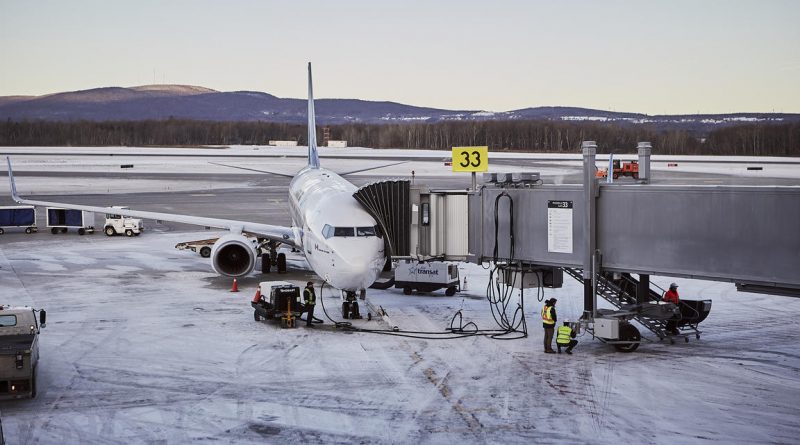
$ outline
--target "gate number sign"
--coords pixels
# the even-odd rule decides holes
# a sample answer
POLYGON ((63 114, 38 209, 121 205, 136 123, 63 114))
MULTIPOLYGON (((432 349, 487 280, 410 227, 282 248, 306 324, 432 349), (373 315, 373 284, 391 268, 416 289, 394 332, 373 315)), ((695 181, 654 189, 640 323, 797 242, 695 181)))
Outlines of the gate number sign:
POLYGON ((484 172, 488 171, 488 146, 481 146, 479 147, 452 147, 452 172, 484 172))

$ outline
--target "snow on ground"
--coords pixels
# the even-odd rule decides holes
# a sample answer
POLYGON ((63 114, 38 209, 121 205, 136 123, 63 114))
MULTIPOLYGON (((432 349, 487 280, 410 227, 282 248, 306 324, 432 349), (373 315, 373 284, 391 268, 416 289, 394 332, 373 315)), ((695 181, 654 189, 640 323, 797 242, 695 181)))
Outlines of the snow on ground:
MULTIPOLYGON (((313 275, 299 270, 284 276, 253 275, 239 281, 242 293, 229 293, 230 281, 214 275, 206 258, 172 248, 176 242, 207 237, 207 233, 147 233, 138 238, 37 234, 6 235, 0 247, 0 302, 46 307, 49 321, 41 336, 40 394, 36 399, 0 402, 4 433, 9 443, 121 443, 215 441, 230 443, 272 443, 292 441, 327 443, 616 443, 622 440, 632 443, 792 443, 800 433, 800 372, 799 333, 793 329, 800 300, 736 292, 733 284, 680 280, 683 298, 712 298, 714 305, 700 341, 677 344, 645 342, 635 354, 621 354, 584 334, 573 356, 544 354, 536 295, 526 290, 525 301, 529 338, 507 341, 478 337, 455 340, 426 340, 335 330, 329 322, 315 328, 282 329, 274 324, 254 321, 249 303, 258 280, 288 278, 300 284, 313 275)), ((383 307, 402 330, 443 331, 457 310, 484 330, 494 326, 484 295, 488 272, 476 265, 460 265, 469 289, 451 298, 440 292, 407 296, 399 290, 369 291, 370 306, 383 307)), ((546 290, 544 298, 557 297, 560 318, 577 318, 582 308, 582 287, 569 280, 562 289, 546 290)), ((325 289, 321 297, 331 316, 339 321, 338 298, 325 289)), ((379 319, 356 323, 374 329, 388 329, 379 319)), ((671 279, 654 277, 663 288, 671 279)))

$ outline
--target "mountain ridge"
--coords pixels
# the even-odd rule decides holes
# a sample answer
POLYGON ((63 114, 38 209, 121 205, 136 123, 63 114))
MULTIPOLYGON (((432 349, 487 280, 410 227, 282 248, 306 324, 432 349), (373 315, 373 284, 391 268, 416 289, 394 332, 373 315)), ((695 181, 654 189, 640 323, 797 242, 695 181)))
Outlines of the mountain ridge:
MULTIPOLYGON (((104 87, 34 96, 0 96, 0 119, 15 121, 32 120, 55 121, 136 121, 141 120, 184 119, 218 121, 265 121, 283 123, 301 123, 306 121, 306 99, 282 98, 260 91, 241 91, 223 92, 199 86, 187 85, 155 84, 130 87, 104 87)), ((324 125, 355 123, 431 123, 447 121, 493 121, 516 120, 586 121, 599 123, 625 125, 645 125, 659 129, 679 129, 702 133, 718 127, 753 122, 779 123, 800 121, 800 113, 755 113, 741 112, 717 114, 649 115, 644 113, 611 111, 579 107, 559 106, 543 106, 496 112, 483 110, 450 110, 439 108, 413 106, 392 101, 329 98, 316 100, 317 122, 324 125)))

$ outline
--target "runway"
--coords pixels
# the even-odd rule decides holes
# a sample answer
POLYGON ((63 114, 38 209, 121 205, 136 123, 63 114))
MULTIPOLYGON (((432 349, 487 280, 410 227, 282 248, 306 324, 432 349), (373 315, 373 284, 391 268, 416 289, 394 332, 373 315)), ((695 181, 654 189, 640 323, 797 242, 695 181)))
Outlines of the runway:
MULTIPOLYGON (((800 299, 737 292, 732 284, 681 279, 683 298, 711 298, 715 303, 700 340, 687 343, 646 342, 634 354, 621 354, 584 335, 572 356, 543 354, 538 296, 527 291, 523 296, 529 337, 508 341, 477 337, 454 340, 417 339, 336 330, 329 321, 315 328, 280 329, 277 325, 254 321, 249 303, 259 280, 287 279, 299 283, 315 278, 298 257, 290 256, 290 274, 252 275, 238 281, 241 293, 230 293, 231 280, 215 275, 207 258, 172 247, 179 242, 210 237, 217 233, 186 225, 145 221, 146 233, 136 238, 91 235, 8 232, 0 237, 0 302, 48 309, 48 326, 42 331, 38 398, 0 403, 0 414, 6 443, 174 443, 197 442, 246 443, 483 443, 793 443, 800 434, 800 350, 800 333, 792 329, 800 309, 800 299)), ((98 163, 96 158, 17 156, 13 158, 20 193, 43 199, 97 205, 126 205, 137 209, 290 224, 285 195, 289 178, 208 167, 205 158, 184 157, 170 165, 146 156, 124 158, 138 167, 121 174, 118 159, 98 163)), ((372 308, 383 307, 402 330, 443 332, 457 311, 483 329, 495 327, 484 293, 489 274, 478 265, 459 265, 470 285, 452 298, 440 293, 405 295, 399 289, 371 290, 367 298, 372 308)), ((725 173, 729 165, 712 166, 713 173, 658 170, 653 181, 756 185, 800 185, 800 167, 788 165, 777 177, 725 173)), ((451 175, 437 159, 354 176, 357 185, 388 177, 407 177, 410 169, 420 172, 416 179, 435 188, 468 188, 470 177, 451 175)), ((577 318, 582 308, 582 286, 567 280, 563 288, 546 291, 546 298, 557 297, 559 319, 577 318)), ((579 164, 528 159, 530 169, 541 169, 546 183, 580 182, 579 164)), ((337 321, 338 296, 326 289, 320 298, 337 321)), ((377 317, 355 323, 373 329, 389 329, 389 324, 377 317)), ((331 168, 348 168, 348 160, 329 160, 331 168)), ((653 281, 663 286, 672 279, 653 276, 653 281)), ((4 191, 0 205, 13 203, 4 191)))

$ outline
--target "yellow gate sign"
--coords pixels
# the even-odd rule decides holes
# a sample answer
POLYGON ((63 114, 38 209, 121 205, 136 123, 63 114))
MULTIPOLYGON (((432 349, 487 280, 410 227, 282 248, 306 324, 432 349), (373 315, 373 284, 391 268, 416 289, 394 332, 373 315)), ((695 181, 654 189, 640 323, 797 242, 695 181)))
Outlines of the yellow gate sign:
POLYGON ((484 172, 488 171, 488 146, 479 146, 477 147, 452 147, 452 172, 484 172))

